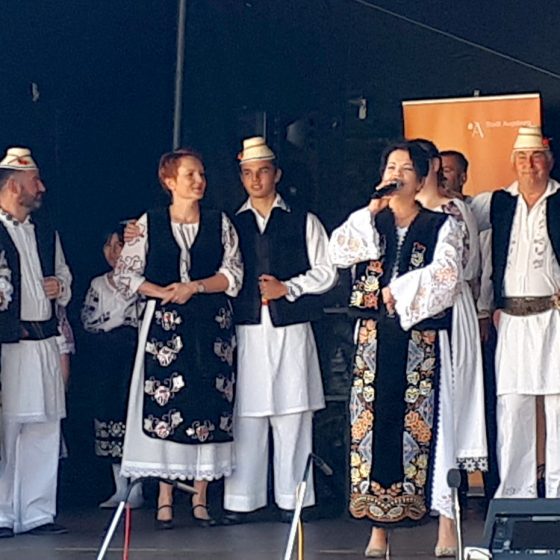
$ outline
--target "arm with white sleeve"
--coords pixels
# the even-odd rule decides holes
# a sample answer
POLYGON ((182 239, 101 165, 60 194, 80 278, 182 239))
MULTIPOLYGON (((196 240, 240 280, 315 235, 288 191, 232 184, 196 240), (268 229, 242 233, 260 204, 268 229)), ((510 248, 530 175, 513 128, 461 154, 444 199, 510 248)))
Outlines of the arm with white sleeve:
POLYGON ((329 242, 327 234, 324 227, 318 218, 313 213, 308 213, 306 221, 306 239, 307 255, 311 267, 304 273, 284 281, 283 282, 288 291, 286 298, 288 301, 293 302, 303 295, 321 294, 326 292, 336 284, 337 276, 336 266, 331 262, 328 249, 329 242))
POLYGON ((423 320, 439 313, 452 306, 458 293, 461 289, 463 278, 462 256, 464 243, 465 230, 457 220, 450 216, 441 227, 439 232, 432 262, 426 266, 406 273, 392 280, 389 287, 395 303, 395 310, 399 316, 402 329, 407 330, 423 320))
POLYGON ((382 255, 379 234, 375 227, 375 219, 369 208, 365 207, 352 213, 344 223, 333 231, 329 243, 329 253, 332 263, 339 268, 348 268, 359 263, 379 259, 382 255))

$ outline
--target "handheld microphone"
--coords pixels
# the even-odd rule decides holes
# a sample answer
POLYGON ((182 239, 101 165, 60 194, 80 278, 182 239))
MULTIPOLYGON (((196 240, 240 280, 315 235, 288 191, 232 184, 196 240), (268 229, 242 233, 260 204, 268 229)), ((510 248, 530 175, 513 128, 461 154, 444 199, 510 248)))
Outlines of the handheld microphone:
POLYGON ((398 181, 394 181, 376 190, 372 193, 371 198, 373 200, 379 199, 389 195, 402 188, 402 182, 398 181))

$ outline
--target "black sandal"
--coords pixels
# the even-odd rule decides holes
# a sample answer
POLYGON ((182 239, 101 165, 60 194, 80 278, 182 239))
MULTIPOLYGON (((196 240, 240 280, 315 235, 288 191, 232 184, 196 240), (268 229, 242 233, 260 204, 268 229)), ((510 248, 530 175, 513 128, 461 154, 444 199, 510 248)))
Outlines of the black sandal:
POLYGON ((173 505, 162 505, 157 508, 156 513, 155 525, 157 530, 169 530, 174 528, 173 513, 173 505), (157 516, 159 511, 166 508, 171 509, 172 515, 171 519, 165 520, 160 520, 157 516))
POLYGON ((198 504, 193 506, 191 511, 193 519, 196 525, 202 528, 214 527, 219 523, 209 515, 209 519, 205 519, 196 517, 194 513, 197 508, 203 508, 208 514, 208 507, 202 504, 198 504))

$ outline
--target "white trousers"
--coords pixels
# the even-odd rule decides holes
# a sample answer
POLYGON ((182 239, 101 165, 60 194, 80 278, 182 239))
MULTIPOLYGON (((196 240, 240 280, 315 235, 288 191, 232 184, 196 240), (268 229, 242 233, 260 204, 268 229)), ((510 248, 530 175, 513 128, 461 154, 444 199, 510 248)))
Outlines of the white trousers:
POLYGON ((17 533, 25 532, 44 524, 53 522, 56 512, 57 477, 60 446, 60 421, 29 423, 19 423, 3 418, 2 434, 3 438, 2 459, 0 473, 0 527, 10 527, 17 533))
MULTIPOLYGON (((224 502, 225 509, 238 512, 248 512, 267 506, 268 447, 269 443, 269 427, 271 428, 274 445, 274 493, 276 503, 280 509, 291 510, 295 509, 295 493, 297 485, 302 479, 308 455, 312 450, 312 411, 299 413, 264 417, 235 417, 233 427, 236 458, 236 467, 232 475, 225 479, 224 502)), ((304 506, 309 506, 315 503, 312 472, 309 476, 304 506)))
MULTIPOLYGON (((507 394, 498 396, 497 405, 497 424, 498 430, 497 449, 500 483, 495 498, 536 498, 537 457, 536 412, 536 395, 507 394)), ((544 395, 544 401, 546 424, 546 498, 560 498, 560 394, 544 395)))

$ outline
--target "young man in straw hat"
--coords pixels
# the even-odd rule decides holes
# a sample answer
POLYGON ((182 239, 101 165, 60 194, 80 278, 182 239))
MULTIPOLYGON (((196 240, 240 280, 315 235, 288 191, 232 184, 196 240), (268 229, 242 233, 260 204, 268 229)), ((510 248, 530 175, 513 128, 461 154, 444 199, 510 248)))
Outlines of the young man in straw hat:
POLYGON ((546 421, 546 497, 560 497, 560 377, 557 372, 560 361, 560 308, 558 304, 560 291, 560 183, 550 178, 553 160, 549 145, 538 127, 521 127, 513 147, 512 161, 517 178, 508 188, 476 197, 472 206, 482 228, 492 227, 492 277, 496 310, 494 318, 498 334, 496 357, 498 452, 500 483, 495 497, 537 498, 536 408, 537 395, 544 398, 546 421))
MULTIPOLYGON (((310 321, 319 318, 322 310, 319 295, 327 291, 335 284, 337 274, 328 257, 328 238, 324 228, 315 215, 289 206, 277 192, 281 174, 272 151, 261 136, 243 141, 243 150, 239 155, 241 179, 249 198, 237 212, 234 222, 239 235, 245 270, 243 288, 234 302, 238 341, 238 374, 234 423, 234 440, 236 448, 236 470, 225 482, 225 509, 235 513, 226 516, 226 521, 237 522, 242 520, 240 513, 250 512, 267 505, 268 436, 271 429, 274 445, 274 482, 275 500, 287 521, 295 505, 295 489, 302 476, 307 458, 312 449, 312 412, 325 407, 317 351, 310 321)), ((304 506, 314 504, 313 485, 309 484, 304 506)))
POLYGON ((10 148, 0 163, 0 254, 4 254, 11 273, 11 285, 8 289, 0 279, 0 322, 2 401, 2 430, 3 448, 0 472, 0 538, 12 537, 14 533, 59 534, 67 531, 53 522, 56 514, 56 495, 60 437, 60 421, 65 415, 65 400, 60 355, 56 340, 58 332, 54 306, 55 302, 65 306, 70 300, 71 274, 66 264, 58 236, 53 229, 39 221, 32 221, 30 214, 40 207, 45 189, 30 151, 24 148, 10 148))

